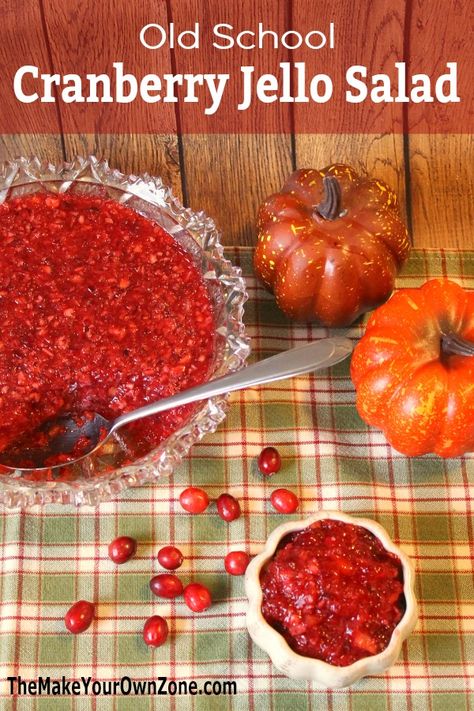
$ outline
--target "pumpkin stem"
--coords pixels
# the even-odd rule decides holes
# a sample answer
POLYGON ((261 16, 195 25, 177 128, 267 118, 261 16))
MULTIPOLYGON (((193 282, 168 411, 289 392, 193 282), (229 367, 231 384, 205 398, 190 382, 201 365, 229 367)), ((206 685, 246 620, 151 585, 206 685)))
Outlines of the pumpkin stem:
POLYGON ((443 354, 448 355, 474 356, 474 343, 467 340, 453 332, 450 332, 446 334, 442 334, 441 339, 441 350, 443 354))
POLYGON ((346 213, 342 209, 342 197, 340 184, 335 176, 327 175, 323 177, 323 186, 324 194, 323 199, 314 209, 322 218, 329 220, 334 220, 344 215, 346 213))

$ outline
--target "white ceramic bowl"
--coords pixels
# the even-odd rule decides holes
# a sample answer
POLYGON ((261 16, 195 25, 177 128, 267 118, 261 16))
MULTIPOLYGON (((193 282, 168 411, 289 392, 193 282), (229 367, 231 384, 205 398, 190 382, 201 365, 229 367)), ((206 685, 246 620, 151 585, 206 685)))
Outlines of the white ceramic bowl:
POLYGON ((417 618, 417 606, 414 594, 414 574, 412 566, 408 558, 391 540, 382 526, 371 520, 353 517, 341 512, 329 511, 320 511, 319 513, 304 520, 288 522, 277 527, 269 536, 262 552, 253 559, 246 571, 245 586, 249 604, 247 615, 247 625, 249 633, 255 643, 269 655, 274 665, 287 676, 297 679, 311 680, 327 688, 337 688, 349 686, 363 677, 383 672, 395 662, 400 652, 402 644, 415 626, 417 618), (277 546, 284 537, 293 532, 301 530, 321 519, 333 519, 352 524, 368 529, 379 539, 386 550, 398 556, 402 564, 406 610, 401 620, 393 632, 389 644, 381 653, 364 658, 348 666, 340 667, 329 664, 323 661, 297 654, 289 646, 283 636, 267 623, 261 611, 263 593, 260 582, 260 573, 263 566, 274 556, 277 546))

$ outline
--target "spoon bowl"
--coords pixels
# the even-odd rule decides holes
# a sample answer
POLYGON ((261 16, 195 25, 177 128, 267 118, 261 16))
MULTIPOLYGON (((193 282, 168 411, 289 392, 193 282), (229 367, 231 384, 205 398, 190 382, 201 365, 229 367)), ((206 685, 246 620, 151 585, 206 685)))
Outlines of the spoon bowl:
POLYGON ((0 453, 0 465, 10 468, 35 469, 49 468, 52 464, 71 463, 81 460, 100 446, 107 437, 113 423, 97 413, 67 413, 47 420, 36 429, 24 435, 0 453))
POLYGON ((64 413, 45 422, 33 432, 27 433, 0 453, 0 465, 11 469, 36 470, 46 468, 59 463, 72 465, 95 452, 120 428, 134 421, 177 407, 225 393, 256 386, 296 376, 336 364, 349 356, 353 348, 351 340, 344 337, 333 337, 320 340, 291 349, 265 359, 236 372, 210 381, 124 414, 114 420, 108 420, 98 413, 64 413))

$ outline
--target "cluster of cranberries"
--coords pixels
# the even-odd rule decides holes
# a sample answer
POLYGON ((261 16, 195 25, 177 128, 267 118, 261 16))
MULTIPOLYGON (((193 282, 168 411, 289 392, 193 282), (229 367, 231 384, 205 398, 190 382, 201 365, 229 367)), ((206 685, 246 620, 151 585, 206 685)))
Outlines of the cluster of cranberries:
MULTIPOLYGON (((193 514, 203 513, 208 507, 210 503, 209 495, 202 489, 195 487, 189 487, 181 493, 179 499, 181 507, 186 511, 193 514)), ((295 512, 299 505, 298 499, 294 493, 286 489, 281 488, 273 491, 270 497, 271 504, 276 511, 287 514, 295 512)), ((266 447, 261 452, 257 461, 258 470, 265 476, 270 476, 279 471, 281 467, 281 456, 275 447, 266 447)), ((223 492, 216 500, 217 512, 222 519, 229 522, 239 518, 241 511, 239 502, 231 495, 223 492)))
MULTIPOLYGON (((186 511, 193 514, 203 513, 210 504, 210 500, 206 492, 202 489, 195 487, 189 487, 181 493, 179 498, 182 508, 186 511)), ((294 513, 297 509, 299 505, 299 501, 296 495, 292 492, 286 489, 281 488, 273 491, 270 497, 271 504, 275 510, 281 513, 294 513)), ((241 511, 239 502, 231 494, 225 493, 220 495, 216 501, 217 511, 220 517, 224 520, 229 522, 239 518, 241 511)))
MULTIPOLYGON (((184 587, 181 581, 176 575, 169 573, 162 573, 153 577, 150 582, 150 589, 158 597, 169 599, 173 599, 182 594, 186 604, 193 612, 201 612, 209 608, 212 602, 211 595, 207 587, 199 583, 191 583, 184 587)), ((65 617, 65 625, 68 630, 75 634, 83 632, 88 629, 94 618, 95 610, 93 604, 87 601, 80 600, 69 609, 65 617)), ((168 625, 165 619, 155 614, 146 621, 143 631, 143 638, 147 645, 155 647, 161 646, 166 640, 168 635, 168 625)), ((137 546, 136 540, 127 536, 120 536, 112 541, 108 548, 109 558, 115 563, 120 565, 131 559, 136 552, 137 546)), ((175 546, 166 546, 158 552, 157 558, 160 564, 167 570, 175 570, 180 567, 183 561, 183 554, 175 546)))
MULTIPOLYGON (((202 489, 195 487, 189 487, 181 493, 179 499, 181 507, 186 511, 193 514, 198 514, 204 512, 210 504, 210 500, 207 493, 202 489)), ((217 498, 216 503, 217 511, 220 518, 227 522, 233 521, 240 517, 241 513, 241 509, 239 501, 229 493, 223 493, 217 498)), ((237 576, 244 574, 250 561, 249 555, 244 551, 232 551, 225 556, 224 561, 224 565, 225 569, 229 574, 237 576)))
MULTIPOLYGON (((212 602, 211 595, 207 587, 195 581, 185 586, 177 575, 168 572, 155 575, 150 581, 150 588, 153 594, 159 597, 170 600, 182 595, 188 608, 194 612, 202 612, 209 608, 212 602)), ((88 629, 94 617, 94 605, 88 601, 80 600, 69 609, 65 617, 66 628, 73 633, 80 633, 88 629)), ((180 506, 189 513, 196 514, 204 512, 210 504, 209 496, 204 490, 196 487, 188 487, 179 495, 180 506)), ((168 625, 165 619, 157 614, 146 620, 142 637, 148 646, 159 647, 166 641, 168 634, 168 625)), ((123 564, 135 555, 137 548, 136 540, 127 536, 120 536, 111 542, 108 548, 108 556, 115 564, 123 564)), ((299 507, 299 500, 293 492, 281 488, 273 491, 270 498, 272 505, 276 511, 283 513, 293 513, 299 507)), ((223 493, 216 500, 217 513, 225 522, 230 522, 240 517, 241 509, 238 499, 228 493, 223 493)), ((270 476, 280 470, 282 458, 274 447, 266 447, 261 452, 258 459, 258 468, 263 475, 270 476)), ((231 551, 224 557, 224 566, 227 573, 234 576, 244 575, 250 561, 250 556, 244 551, 231 551)), ((176 547, 169 545, 160 549, 157 556, 158 561, 162 567, 169 571, 176 571, 183 564, 183 555, 176 547)))
MULTIPOLYGON (((180 494, 179 500, 181 507, 186 511, 193 514, 203 513, 211 503, 207 493, 202 489, 195 487, 189 487, 180 494)), ((216 504, 218 515, 225 521, 230 522, 240 517, 241 513, 240 505, 237 499, 228 493, 223 493, 216 499, 216 504)))
MULTIPOLYGON (((212 603, 211 594, 207 587, 200 583, 191 583, 185 586, 177 575, 170 573, 162 573, 153 577, 150 581, 150 588, 153 594, 159 597, 171 600, 183 595, 185 604, 194 612, 202 612, 209 608, 212 603)), ((149 618, 145 624, 143 632, 143 639, 148 646, 156 647, 160 646, 166 641, 168 634, 168 626, 166 620, 156 615, 149 618)), ((180 550, 173 546, 166 546, 158 551, 158 562, 167 570, 176 571, 183 563, 183 556, 180 550)))

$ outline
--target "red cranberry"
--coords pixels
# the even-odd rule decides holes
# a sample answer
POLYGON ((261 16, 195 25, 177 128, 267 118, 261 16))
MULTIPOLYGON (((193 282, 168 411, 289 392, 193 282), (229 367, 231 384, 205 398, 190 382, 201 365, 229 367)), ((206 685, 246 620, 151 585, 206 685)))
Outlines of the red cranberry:
POLYGON ((156 615, 149 618, 144 625, 143 634, 143 639, 148 646, 155 647, 159 647, 166 641, 168 634, 168 625, 166 620, 160 616, 156 615))
POLYGON ((210 591, 203 585, 199 583, 191 583, 184 588, 184 599, 187 606, 194 612, 201 612, 209 608, 212 602, 210 591))
POLYGON ((272 505, 277 512, 289 514, 295 512, 299 505, 299 501, 296 495, 292 492, 286 489, 281 488, 273 491, 270 498, 272 505))
POLYGON ((127 536, 122 536, 115 539, 109 544, 108 551, 109 558, 116 564, 123 564, 133 557, 136 552, 137 546, 136 540, 127 536))
POLYGON ((150 590, 157 596, 172 599, 182 594, 183 592, 183 585, 180 579, 175 575, 167 573, 154 576, 150 581, 150 590))
POLYGON ((74 634, 77 634, 83 632, 88 629, 94 617, 95 608, 93 604, 87 601, 81 600, 72 605, 66 614, 64 619, 66 628, 74 634))
POLYGON ((242 551, 232 551, 225 556, 224 563, 226 571, 230 574, 236 576, 243 575, 245 572, 250 561, 250 557, 246 552, 242 551))
POLYGON ((224 493, 219 496, 216 503, 219 516, 224 520, 228 522, 235 520, 241 515, 240 505, 237 499, 228 493, 224 493))
POLYGON ((194 514, 202 513, 209 506, 209 497, 205 491, 196 487, 189 487, 180 494, 179 500, 183 509, 194 514))
POLYGON ((258 460, 258 468, 262 474, 270 476, 280 470, 281 466, 281 458, 277 449, 273 447, 265 447, 260 453, 258 460))
POLYGON ((183 556, 180 550, 173 546, 164 546, 158 553, 157 558, 161 566, 169 570, 174 570, 178 568, 182 565, 183 560, 183 556))

